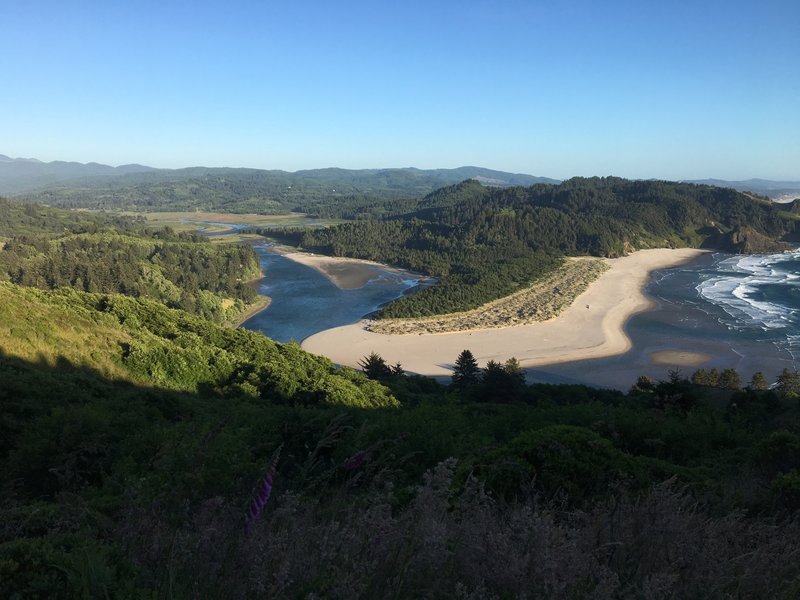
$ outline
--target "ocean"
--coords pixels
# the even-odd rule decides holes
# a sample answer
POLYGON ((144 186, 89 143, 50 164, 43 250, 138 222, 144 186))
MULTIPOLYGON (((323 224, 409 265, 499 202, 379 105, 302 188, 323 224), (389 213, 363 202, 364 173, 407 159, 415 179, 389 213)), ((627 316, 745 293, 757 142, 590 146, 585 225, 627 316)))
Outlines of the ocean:
POLYGON ((710 317, 715 318, 730 331, 739 336, 753 339, 767 346, 772 346, 780 354, 784 353, 794 360, 800 359, 800 251, 762 256, 735 256, 719 255, 712 265, 712 269, 700 270, 700 280, 695 288, 710 317))
POLYGON ((645 292, 657 303, 654 309, 634 316, 625 327, 634 348, 620 356, 542 368, 531 371, 531 379, 552 382, 591 383, 626 389, 642 374, 657 380, 669 378, 669 371, 679 370, 686 377, 699 368, 736 368, 745 383, 758 371, 762 371, 772 382, 785 367, 792 370, 800 369, 800 250, 770 255, 734 255, 719 253, 708 254, 688 265, 655 272, 645 292), (664 353, 690 353, 702 355, 699 365, 668 364, 655 358, 664 353))

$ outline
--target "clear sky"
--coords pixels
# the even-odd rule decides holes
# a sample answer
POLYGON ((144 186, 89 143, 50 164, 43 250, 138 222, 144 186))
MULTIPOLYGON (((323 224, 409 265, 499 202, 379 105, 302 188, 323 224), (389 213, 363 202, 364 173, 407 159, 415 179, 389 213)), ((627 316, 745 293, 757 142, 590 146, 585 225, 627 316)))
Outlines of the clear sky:
POLYGON ((374 0, 178 2, 0 0, 0 153, 46 160, 96 161, 114 165, 135 162, 161 167, 240 166, 294 170, 331 166, 358 168, 415 166, 425 168, 473 165, 560 178, 576 175, 615 175, 634 178, 800 179, 800 0, 527 0, 374 0))

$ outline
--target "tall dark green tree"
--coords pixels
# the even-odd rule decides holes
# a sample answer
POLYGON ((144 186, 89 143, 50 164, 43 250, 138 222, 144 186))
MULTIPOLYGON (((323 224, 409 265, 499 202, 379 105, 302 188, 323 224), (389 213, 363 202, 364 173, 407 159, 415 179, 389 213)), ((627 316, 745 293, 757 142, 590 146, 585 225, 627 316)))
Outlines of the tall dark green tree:
POLYGON ((385 360, 374 351, 367 356, 366 356, 358 363, 365 375, 371 379, 384 379, 392 375, 392 370, 387 364, 385 360))
POLYGON ((481 377, 481 392, 480 396, 483 401, 502 403, 515 401, 519 398, 525 387, 525 375, 516 358, 511 357, 505 364, 490 360, 483 371, 481 377))
POLYGON ((477 362, 470 350, 466 349, 460 353, 455 362, 452 377, 453 385, 457 387, 462 388, 475 384, 479 381, 480 370, 477 362))
POLYGON ((721 372, 719 380, 719 387, 724 389, 737 390, 741 388, 741 379, 737 371, 732 368, 727 368, 721 372))

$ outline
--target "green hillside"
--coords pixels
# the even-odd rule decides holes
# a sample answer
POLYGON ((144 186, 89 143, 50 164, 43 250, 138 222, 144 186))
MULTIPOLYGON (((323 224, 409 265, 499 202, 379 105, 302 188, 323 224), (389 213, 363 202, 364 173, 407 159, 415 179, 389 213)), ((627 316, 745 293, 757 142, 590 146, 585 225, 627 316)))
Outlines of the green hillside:
POLYGON ((0 278, 20 285, 48 289, 68 287, 91 292, 119 293, 155 299, 171 307, 177 307, 219 322, 234 321, 249 308, 262 300, 247 282, 260 276, 260 265, 255 251, 249 246, 233 244, 215 245, 195 234, 174 232, 167 228, 153 230, 140 220, 69 211, 11 202, 0 199, 0 272, 0 278))
POLYGON ((9 598, 194 598, 198 592, 214 598, 327 596, 337 598, 452 596, 467 590, 512 596, 527 593, 563 598, 631 597, 657 579, 675 596, 706 597, 710 584, 747 596, 794 597, 800 572, 795 554, 800 463, 797 392, 784 381, 776 391, 718 389, 692 384, 676 375, 661 384, 641 380, 630 394, 577 386, 524 385, 510 365, 493 365, 452 387, 394 372, 378 383, 289 345, 278 345, 255 333, 222 327, 152 301, 71 290, 44 291, 0 283, 0 585, 9 598))
POLYGON ((793 210, 728 189, 660 181, 632 181, 615 178, 575 178, 558 185, 503 188, 487 188, 472 180, 439 190, 422 199, 403 214, 311 231, 284 231, 284 239, 311 251, 387 262, 440 278, 439 285, 393 302, 381 312, 384 317, 411 317, 467 310, 513 292, 558 267, 562 256, 589 255, 615 257, 639 248, 701 246, 743 252, 777 251, 783 249, 782 239, 800 240, 800 222, 793 210))
POLYGON ((163 388, 189 392, 208 390, 218 395, 245 395, 290 404, 311 404, 326 403, 368 407, 397 405, 396 401, 384 388, 350 370, 337 370, 327 359, 315 357, 302 351, 295 345, 279 345, 255 332, 220 326, 178 310, 169 309, 154 301, 113 294, 87 294, 68 289, 46 292, 0 282, 0 346, 7 355, 54 365, 61 361, 97 370, 105 376, 163 388))

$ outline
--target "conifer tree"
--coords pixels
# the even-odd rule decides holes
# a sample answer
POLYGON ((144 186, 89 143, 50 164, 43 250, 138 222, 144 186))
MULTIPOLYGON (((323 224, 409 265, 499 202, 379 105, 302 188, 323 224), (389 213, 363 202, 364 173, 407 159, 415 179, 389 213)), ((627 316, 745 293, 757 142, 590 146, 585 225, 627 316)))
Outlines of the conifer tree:
POLYGON ((369 355, 365 357, 358 363, 365 375, 371 379, 382 379, 388 377, 392 374, 391 369, 380 355, 373 351, 369 355))
POLYGON ((763 372, 759 371, 754 374, 748 387, 753 390, 762 391, 769 389, 769 384, 763 372))
POLYGON ((460 353, 455 362, 452 377, 453 385, 462 388, 477 383, 479 379, 480 371, 478 364, 470 350, 465 349, 460 353))

